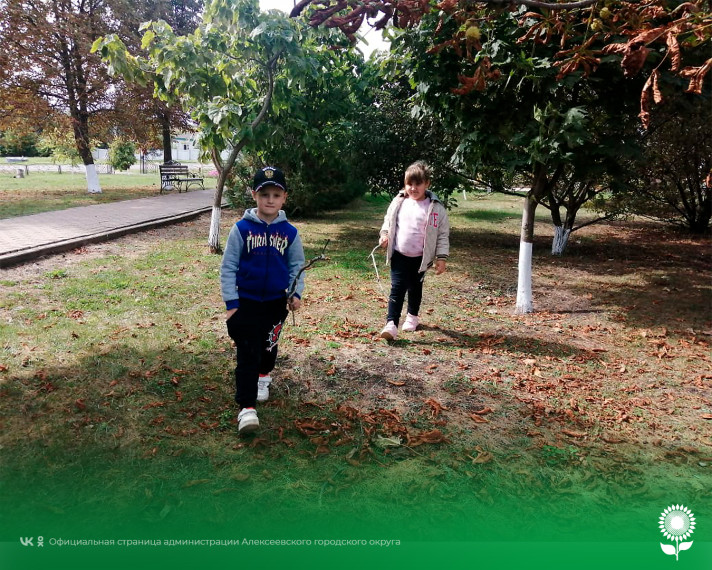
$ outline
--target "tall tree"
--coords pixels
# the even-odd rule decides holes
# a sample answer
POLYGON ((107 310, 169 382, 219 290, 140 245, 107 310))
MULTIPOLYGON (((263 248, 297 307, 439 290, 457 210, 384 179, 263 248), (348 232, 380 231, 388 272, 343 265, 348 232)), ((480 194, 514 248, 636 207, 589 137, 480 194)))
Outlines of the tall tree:
MULTIPOLYGON (((468 96, 492 83, 500 90, 522 86, 515 84, 510 86, 509 77, 495 65, 494 54, 482 51, 492 47, 491 42, 482 40, 482 29, 490 28, 507 13, 526 31, 510 39, 522 44, 522 54, 512 53, 514 64, 519 58, 525 66, 528 52, 538 45, 554 49, 546 64, 558 71, 551 92, 592 74, 605 58, 617 59, 626 77, 633 77, 647 69, 647 81, 640 81, 640 119, 646 127, 652 102, 662 101, 657 79, 664 72, 686 78, 689 92, 700 93, 703 80, 712 67, 712 57, 700 65, 684 65, 687 50, 698 52, 712 39, 712 19, 707 0, 688 2, 663 2, 658 0, 605 2, 603 6, 598 1, 552 2, 535 0, 481 1, 444 0, 437 4, 422 0, 360 0, 352 2, 313 0, 303 0, 294 7, 293 16, 306 12, 312 25, 338 28, 351 38, 367 19, 376 20, 376 28, 392 25, 398 28, 412 29, 415 36, 424 35, 423 42, 431 44, 420 52, 420 57, 444 51, 454 54, 451 65, 437 69, 434 74, 456 76, 460 84, 450 91, 449 96, 468 96), (438 24, 426 29, 420 24, 436 18, 438 24)), ((493 145, 482 145, 490 137, 517 142, 521 138, 519 131, 499 132, 496 121, 488 131, 468 134, 465 140, 472 149, 479 144, 488 150, 478 150, 480 163, 510 161, 507 171, 513 172, 518 163, 531 162, 531 190, 526 196, 522 222, 517 305, 517 312, 533 311, 531 288, 531 255, 535 206, 555 189, 566 171, 567 156, 591 139, 585 128, 587 114, 571 105, 567 111, 543 105, 539 109, 537 122, 528 115, 525 127, 539 129, 543 136, 530 147, 530 153, 510 152, 494 154, 493 145)), ((525 90, 519 90, 522 97, 530 96, 525 90)), ((504 183, 501 173, 495 183, 504 183)))
POLYGON ((132 56, 117 36, 111 36, 98 40, 94 46, 110 64, 110 70, 122 75, 129 81, 154 81, 155 93, 170 104, 178 100, 188 109, 199 130, 199 143, 204 153, 212 158, 218 172, 218 176, 208 241, 211 251, 220 252, 219 227, 223 190, 240 152, 249 145, 256 145, 260 126, 270 113, 285 113, 289 108, 290 89, 277 86, 283 82, 296 82, 305 74, 317 76, 325 71, 303 55, 298 42, 303 30, 279 10, 261 14, 256 0, 210 0, 206 5, 201 25, 195 32, 184 36, 177 36, 166 22, 160 21, 145 25, 143 43, 148 55, 139 58, 132 56))
POLYGON ((670 95, 666 104, 658 107, 651 113, 650 128, 641 134, 644 160, 625 165, 630 179, 628 191, 613 196, 608 200, 599 202, 604 208, 617 209, 658 220, 686 229, 691 233, 700 234, 709 232, 712 219, 712 93, 707 97, 692 97, 686 94, 670 95))
MULTIPOLYGON (((311 25, 340 29, 354 42, 359 28, 369 20, 376 30, 391 26, 404 29, 417 27, 424 16, 435 11, 441 13, 443 23, 454 16, 469 24, 457 30, 443 43, 443 47, 454 49, 461 55, 467 50, 468 55, 479 50, 474 40, 474 31, 481 22, 497 18, 502 11, 519 12, 522 24, 527 18, 537 18, 536 26, 530 26, 528 38, 542 44, 549 43, 560 46, 556 58, 562 77, 579 69, 588 74, 600 63, 602 53, 619 55, 621 65, 627 76, 637 75, 648 58, 661 54, 664 67, 655 68, 658 74, 667 69, 688 81, 687 91, 700 94, 703 80, 712 69, 712 56, 703 62, 685 66, 685 51, 690 48, 696 49, 712 40, 712 15, 709 0, 561 0, 409 0, 299 0, 290 14, 295 17, 306 13, 311 25), (603 51, 591 50, 590 42, 595 35, 607 45, 603 51), (583 24, 591 31, 586 36, 570 32, 583 24)), ((653 101, 660 103, 660 92, 655 88, 653 72, 641 95, 641 119, 645 125, 653 101)))
POLYGON ((22 108, 15 107, 16 113, 31 115, 34 101, 43 100, 57 112, 69 115, 77 150, 86 168, 87 185, 89 193, 101 193, 101 188, 91 152, 91 119, 108 109, 107 94, 111 93, 110 80, 99 58, 89 52, 92 44, 98 36, 111 32, 116 23, 113 7, 123 0, 38 0, 34 2, 19 0, 6 0, 0 14, 0 43, 5 61, 12 64, 0 77, 1 107, 8 104, 6 97, 15 92, 23 93, 22 108))
MULTIPOLYGON (((178 102, 171 105, 153 95, 153 85, 146 87, 135 84, 128 84, 121 91, 116 106, 121 115, 119 124, 125 125, 142 149, 154 148, 153 141, 157 139, 162 147, 164 163, 172 161, 172 132, 178 129, 186 131, 192 129, 188 113, 183 110, 178 102)), ((143 22, 163 20, 169 24, 177 36, 185 35, 192 32, 200 25, 204 4, 203 0, 136 0, 131 3, 132 12, 122 17, 122 29, 119 35, 125 42, 130 52, 134 54, 140 54, 142 34, 140 27, 143 22)))

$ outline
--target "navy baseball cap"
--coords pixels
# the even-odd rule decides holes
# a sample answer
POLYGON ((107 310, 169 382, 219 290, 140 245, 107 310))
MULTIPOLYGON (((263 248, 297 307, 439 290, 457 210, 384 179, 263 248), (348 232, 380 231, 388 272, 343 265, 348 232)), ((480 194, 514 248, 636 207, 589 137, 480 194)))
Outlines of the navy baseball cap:
POLYGON ((287 190, 287 186, 284 174, 279 168, 268 166, 259 170, 255 175, 253 182, 253 191, 256 192, 262 188, 270 185, 279 187, 286 192, 287 190))

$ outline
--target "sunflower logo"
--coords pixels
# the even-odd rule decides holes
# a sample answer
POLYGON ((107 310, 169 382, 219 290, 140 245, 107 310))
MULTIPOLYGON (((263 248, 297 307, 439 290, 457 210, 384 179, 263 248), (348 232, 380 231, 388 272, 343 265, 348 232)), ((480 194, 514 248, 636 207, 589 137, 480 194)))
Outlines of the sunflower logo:
POLYGON ((682 505, 675 505, 667 508, 662 512, 659 521, 660 530, 667 539, 676 541, 674 545, 660 543, 663 552, 669 555, 675 555, 677 561, 680 551, 689 549, 694 542, 684 542, 694 532, 695 526, 695 518, 693 513, 686 507, 682 505))

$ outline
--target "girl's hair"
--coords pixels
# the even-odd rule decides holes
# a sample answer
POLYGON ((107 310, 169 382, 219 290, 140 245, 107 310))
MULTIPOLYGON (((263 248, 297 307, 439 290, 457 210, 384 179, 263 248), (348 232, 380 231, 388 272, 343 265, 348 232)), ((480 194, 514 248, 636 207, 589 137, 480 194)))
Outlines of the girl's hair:
POLYGON ((431 181, 432 177, 432 172, 429 165, 422 161, 417 161, 408 167, 405 172, 404 181, 406 185, 410 182, 417 184, 431 181))

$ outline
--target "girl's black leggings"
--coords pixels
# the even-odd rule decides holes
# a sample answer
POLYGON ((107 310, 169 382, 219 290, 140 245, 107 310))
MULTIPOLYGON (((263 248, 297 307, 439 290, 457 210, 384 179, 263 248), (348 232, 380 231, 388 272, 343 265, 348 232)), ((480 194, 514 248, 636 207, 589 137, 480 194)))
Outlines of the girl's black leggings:
POLYGON ((425 272, 418 272, 422 261, 422 256, 416 257, 408 257, 394 250, 390 260, 391 268, 391 291, 389 296, 387 321, 392 321, 398 327, 406 293, 408 294, 407 312, 416 317, 420 310, 425 272))

